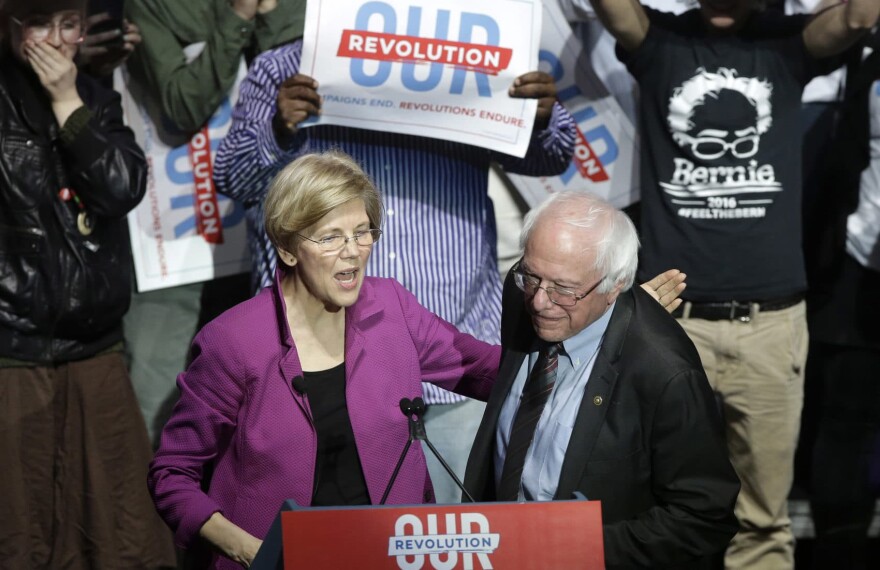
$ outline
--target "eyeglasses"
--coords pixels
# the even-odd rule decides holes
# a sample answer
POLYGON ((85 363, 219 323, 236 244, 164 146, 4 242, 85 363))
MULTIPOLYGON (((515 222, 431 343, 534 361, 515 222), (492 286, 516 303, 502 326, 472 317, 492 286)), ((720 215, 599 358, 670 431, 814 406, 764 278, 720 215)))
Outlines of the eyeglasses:
POLYGON ((22 32, 25 38, 38 42, 43 41, 51 35, 55 29, 58 29, 61 41, 67 44, 77 44, 83 41, 83 27, 81 19, 77 16, 64 16, 55 20, 45 16, 33 16, 24 20, 20 20, 14 17, 10 19, 22 28, 22 32))
POLYGON ((676 136, 678 141, 690 146, 695 157, 706 160, 715 160, 725 155, 729 151, 735 158, 748 158, 756 154, 758 150, 760 139, 759 135, 747 135, 732 141, 727 141, 721 138, 706 136, 694 137, 684 133, 680 133, 676 136))
POLYGON ((573 306, 580 300, 591 294, 604 280, 604 276, 597 281, 588 291, 582 294, 577 293, 568 289, 553 286, 547 287, 540 286, 542 280, 540 277, 527 273, 522 269, 519 262, 511 269, 514 275, 514 279, 516 286, 529 296, 534 296, 539 289, 543 289, 551 302, 557 305, 566 307, 573 306))
POLYGON ((356 232, 350 238, 343 235, 331 235, 316 240, 298 233, 294 234, 299 237, 314 243, 318 245, 320 249, 326 252, 333 252, 338 251, 344 248, 350 240, 354 240, 357 245, 363 247, 371 246, 378 241, 383 231, 375 228, 356 232))

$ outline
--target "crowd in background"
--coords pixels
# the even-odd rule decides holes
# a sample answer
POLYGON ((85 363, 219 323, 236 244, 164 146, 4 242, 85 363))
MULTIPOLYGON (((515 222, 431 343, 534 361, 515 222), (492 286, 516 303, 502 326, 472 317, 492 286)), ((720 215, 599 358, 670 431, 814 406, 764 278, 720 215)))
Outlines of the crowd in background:
MULTIPOLYGON (((319 80, 299 72, 306 0, 1 0, 0 138, 3 148, 0 214, 0 447, 14 468, 0 469, 0 568, 152 568, 177 566, 171 535, 158 517, 147 488, 147 466, 178 396, 174 380, 198 355, 189 346, 208 321, 283 279, 278 244, 267 231, 264 201, 272 180, 292 161, 306 153, 337 149, 349 154, 380 191, 386 208, 382 232, 366 265, 367 275, 394 278, 423 306, 467 335, 493 345, 501 342, 501 298, 507 264, 499 265, 499 247, 521 233, 522 201, 489 183, 490 169, 533 176, 559 175, 569 166, 577 135, 575 119, 557 100, 551 76, 538 70, 519 77, 509 95, 539 101, 528 153, 521 159, 448 141, 337 126, 298 127, 321 108, 319 80), (182 134, 194 133, 212 116, 235 82, 242 59, 248 67, 229 131, 216 154, 214 173, 217 190, 241 202, 247 214, 251 273, 140 294, 133 283, 124 217, 143 198, 148 167, 112 90, 112 72, 124 64, 182 134)), ((688 286, 674 315, 697 347, 725 423, 728 452, 743 486, 735 511, 741 528, 727 554, 727 568, 792 568, 795 544, 786 504, 793 482, 808 492, 817 534, 814 568, 868 568, 867 537, 880 487, 880 136, 880 37, 874 0, 702 1, 703 9, 734 4, 762 11, 742 31, 756 49, 745 54, 722 42, 698 57, 727 68, 694 69, 681 81, 681 37, 715 41, 698 25, 697 0, 627 1, 558 0, 594 67, 640 133, 642 203, 629 208, 642 242, 639 281, 675 266, 688 274, 688 286), (708 161, 728 155, 768 168, 780 193, 748 210, 768 212, 762 218, 721 224, 681 222, 681 196, 659 192, 681 175, 681 151, 708 161), (809 32, 816 20, 853 27, 849 36, 809 32), (666 80, 682 83, 664 91, 666 80)), ((424 382, 427 434, 462 478, 485 404, 424 382)), ((167 464, 150 478, 154 497, 179 546, 191 545, 200 531, 163 493, 161 476, 191 468, 167 464)), ((457 502, 461 493, 428 453, 427 466, 434 486, 424 501, 457 502)))

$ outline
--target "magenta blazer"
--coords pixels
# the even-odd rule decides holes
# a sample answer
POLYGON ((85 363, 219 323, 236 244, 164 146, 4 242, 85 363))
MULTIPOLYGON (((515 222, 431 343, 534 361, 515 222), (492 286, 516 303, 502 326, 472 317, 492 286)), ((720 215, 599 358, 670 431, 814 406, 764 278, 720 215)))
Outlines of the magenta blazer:
MULTIPOLYGON (((285 315, 285 306, 277 277, 275 285, 228 311, 204 327, 193 342, 193 362, 177 379, 180 397, 162 434, 160 446, 150 466, 149 486, 159 512, 174 532, 178 546, 190 546, 209 517, 217 511, 253 535, 263 538, 283 500, 292 498, 300 505, 310 505, 316 460, 317 441, 307 399, 292 389, 291 381, 303 372, 285 315), (207 494, 200 487, 205 465, 216 465, 207 494)), ((346 309, 345 365, 347 406, 371 502, 378 504, 409 435, 407 420, 398 407, 400 399, 419 397, 423 380, 464 395, 485 401, 490 393, 498 369, 500 349, 462 333, 420 305, 415 297, 394 280, 366 277, 356 304, 346 309)), ((388 499, 387 504, 417 504, 434 500, 421 444, 412 445, 388 499)), ((239 568, 232 561, 217 560, 217 567, 239 568)))

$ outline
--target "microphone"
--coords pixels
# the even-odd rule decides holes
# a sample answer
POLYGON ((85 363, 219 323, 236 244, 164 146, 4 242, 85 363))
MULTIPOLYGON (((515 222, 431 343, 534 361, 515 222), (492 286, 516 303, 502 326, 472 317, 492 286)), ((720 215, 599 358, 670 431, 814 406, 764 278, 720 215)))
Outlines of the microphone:
POLYGON ((409 421, 409 436, 379 504, 383 506, 398 475, 403 462, 413 441, 417 440, 424 441, 430 450, 440 463, 444 469, 462 491, 464 496, 471 502, 475 501, 451 468, 427 437, 422 417, 428 408, 420 396, 413 399, 402 398, 399 403, 400 409, 409 421))
POLYGON ((291 384, 293 389, 301 396, 305 396, 307 391, 307 386, 304 378, 300 374, 292 379, 291 384))

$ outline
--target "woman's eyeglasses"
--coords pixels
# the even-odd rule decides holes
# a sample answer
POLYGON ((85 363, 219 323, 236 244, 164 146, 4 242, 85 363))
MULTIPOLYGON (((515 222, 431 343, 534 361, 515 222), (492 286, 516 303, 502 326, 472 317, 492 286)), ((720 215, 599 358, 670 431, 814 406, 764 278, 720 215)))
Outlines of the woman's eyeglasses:
POLYGON ((12 21, 21 27, 23 38, 37 42, 41 42, 45 40, 57 29, 62 42, 69 44, 77 44, 82 42, 84 34, 82 21, 79 16, 66 16, 56 19, 40 16, 35 16, 22 20, 12 17, 12 21))
POLYGON ((371 246, 378 241, 383 231, 377 229, 372 229, 355 232, 350 238, 343 235, 332 235, 323 237, 319 239, 313 239, 298 233, 296 235, 301 238, 317 244, 322 251, 329 252, 334 252, 343 249, 350 240, 354 240, 357 245, 364 247, 371 246))

